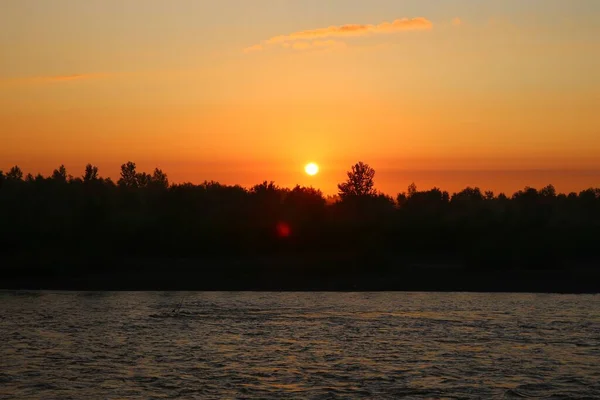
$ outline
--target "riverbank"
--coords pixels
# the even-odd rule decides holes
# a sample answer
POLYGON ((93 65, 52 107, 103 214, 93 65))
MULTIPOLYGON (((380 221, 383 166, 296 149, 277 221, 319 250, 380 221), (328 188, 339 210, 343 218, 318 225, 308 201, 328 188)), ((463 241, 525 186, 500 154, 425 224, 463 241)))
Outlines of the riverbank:
POLYGON ((284 256, 265 258, 161 260, 102 260, 79 262, 73 261, 18 262, 6 259, 1 270, 0 289, 17 290, 116 290, 205 291, 454 291, 477 292, 536 292, 559 293, 600 293, 600 267, 590 265, 548 270, 467 268, 459 265, 403 263, 394 260, 376 261, 336 258, 289 258, 284 256))

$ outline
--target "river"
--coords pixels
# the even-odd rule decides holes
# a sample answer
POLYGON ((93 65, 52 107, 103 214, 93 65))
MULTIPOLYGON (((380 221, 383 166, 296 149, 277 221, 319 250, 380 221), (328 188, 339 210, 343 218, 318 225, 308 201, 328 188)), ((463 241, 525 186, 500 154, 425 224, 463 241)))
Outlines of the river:
POLYGON ((18 292, 0 291, 0 399, 193 399, 260 398, 302 399, 491 398, 600 398, 600 295, 436 293, 267 293, 245 292, 18 292))

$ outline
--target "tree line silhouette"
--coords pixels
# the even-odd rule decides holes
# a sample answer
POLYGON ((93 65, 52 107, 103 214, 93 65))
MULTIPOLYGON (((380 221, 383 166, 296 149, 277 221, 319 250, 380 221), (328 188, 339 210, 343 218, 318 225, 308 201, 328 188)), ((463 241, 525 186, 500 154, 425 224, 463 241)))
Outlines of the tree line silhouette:
POLYGON ((116 182, 100 176, 97 166, 87 165, 81 178, 70 176, 62 165, 48 177, 27 175, 16 165, 6 173, 0 172, 0 249, 4 257, 37 259, 141 257, 158 259, 249 256, 338 254, 359 261, 359 268, 398 263, 452 263, 482 268, 568 268, 573 264, 597 261, 597 245, 600 229, 600 188, 592 188, 576 193, 558 194, 551 184, 539 190, 527 187, 509 196, 469 187, 452 194, 437 188, 421 191, 413 184, 394 198, 376 191, 374 187, 375 170, 363 162, 353 165, 346 180, 338 185, 339 194, 334 201, 326 199, 320 190, 310 187, 283 188, 266 181, 249 188, 225 185, 215 182, 171 184, 163 170, 155 169, 151 174, 138 171, 134 162, 122 164, 120 179, 116 182))

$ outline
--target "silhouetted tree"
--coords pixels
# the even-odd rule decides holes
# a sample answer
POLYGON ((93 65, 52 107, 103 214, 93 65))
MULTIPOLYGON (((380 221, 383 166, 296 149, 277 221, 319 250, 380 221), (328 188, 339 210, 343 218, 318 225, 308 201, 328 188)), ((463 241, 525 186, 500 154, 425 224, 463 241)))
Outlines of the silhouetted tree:
POLYGON ((254 205, 259 207, 263 212, 267 212, 271 215, 275 215, 283 200, 284 195, 284 191, 272 181, 269 182, 265 181, 263 183, 255 185, 249 191, 251 198, 254 199, 254 205))
POLYGON ((266 182, 268 181, 263 181, 262 183, 255 185, 250 189, 250 193, 257 194, 255 195, 271 194, 275 193, 279 191, 279 187, 276 185, 274 181, 266 182))
POLYGON ((483 195, 478 187, 473 188, 468 187, 457 193, 454 193, 451 199, 452 202, 464 202, 468 201, 471 202, 475 201, 480 201, 484 199, 483 195))
POLYGON ((408 188, 409 194, 404 202, 404 206, 408 206, 414 209, 425 209, 438 208, 449 202, 449 195, 447 191, 442 191, 438 188, 435 187, 428 191, 417 191, 416 186, 413 184, 408 188))
POLYGON ((69 174, 68 178, 68 182, 73 185, 78 185, 83 183, 83 182, 82 178, 73 176, 69 174))
POLYGON ((297 220, 308 219, 314 219, 318 217, 322 217, 325 207, 325 198, 320 190, 310 187, 302 187, 298 185, 285 195, 283 204, 286 209, 287 213, 297 220))
POLYGON ((67 182, 67 178, 68 178, 66 169, 64 165, 61 165, 59 168, 54 170, 52 174, 52 179, 59 182, 63 182, 63 183, 67 182))
POLYGON ((539 191, 539 194, 544 197, 552 198, 556 196, 556 191, 553 185, 549 185, 543 188, 539 191))
POLYGON ((413 181, 408 187, 407 192, 407 196, 410 197, 417 193, 417 187, 415 183, 413 181))
POLYGON ((593 202, 595 200, 599 200, 600 198, 600 189, 596 188, 590 188, 580 192, 579 197, 580 198, 585 201, 593 202))
POLYGON ((296 185, 287 195, 285 198, 285 203, 289 205, 301 206, 310 205, 314 205, 322 208, 325 204, 325 200, 321 191, 312 187, 303 187, 296 185))
POLYGON ((137 173, 135 177, 136 181, 137 187, 142 188, 147 188, 150 184, 152 179, 151 175, 148 174, 144 172, 140 172, 142 173, 137 173))
POLYGON ((169 181, 167 175, 160 169, 156 168, 153 173, 151 180, 151 182, 152 186, 157 188, 166 189, 169 187, 169 181))
POLYGON ((85 168, 85 172, 83 178, 83 183, 87 183, 99 180, 98 173, 98 167, 94 166, 90 164, 87 164, 85 168))
POLYGON ((23 180, 23 173, 21 169, 17 166, 13 166, 6 175, 6 179, 12 181, 19 181, 23 180))
POLYGON ((136 164, 130 161, 125 164, 121 165, 121 177, 118 182, 119 187, 134 188, 138 188, 138 176, 136 170, 136 164))
POLYGON ((414 183, 396 198, 397 202, 373 188, 374 170, 364 163, 357 163, 348 174, 348 180, 339 185, 340 195, 326 197, 317 189, 297 186, 291 189, 279 187, 273 182, 265 181, 248 189, 207 181, 200 184, 170 184, 166 174, 158 168, 151 174, 136 171, 136 164, 129 162, 122 165, 118 187, 109 179, 101 179, 96 168, 88 163, 83 177, 70 177, 63 165, 52 172, 51 178, 28 174, 27 182, 23 182, 23 171, 14 166, 7 174, 0 173, 0 255, 15 254, 43 260, 47 255, 73 257, 81 256, 180 257, 257 254, 266 255, 276 252, 338 252, 365 261, 365 268, 378 256, 425 262, 424 258, 483 266, 520 267, 558 265, 563 261, 597 260, 597 233, 600 228, 600 189, 592 188, 568 195, 558 194, 551 184, 539 190, 527 187, 510 197, 469 187, 451 196, 441 189, 419 190, 414 183), (277 227, 287 227, 286 240, 277 235, 277 227))
POLYGON ((402 192, 398 194, 396 198, 396 202, 398 206, 398 207, 402 208, 406 203, 408 199, 406 192, 402 192))
POLYGON ((529 187, 527 186, 524 190, 520 190, 512 195, 513 200, 526 201, 534 201, 537 199, 538 195, 538 191, 534 188, 529 187))
POLYGON ((359 162, 352 166, 350 171, 346 172, 348 177, 345 183, 338 184, 339 194, 342 200, 349 198, 356 197, 376 196, 377 192, 374 188, 374 182, 375 170, 367 164, 362 162, 359 162))

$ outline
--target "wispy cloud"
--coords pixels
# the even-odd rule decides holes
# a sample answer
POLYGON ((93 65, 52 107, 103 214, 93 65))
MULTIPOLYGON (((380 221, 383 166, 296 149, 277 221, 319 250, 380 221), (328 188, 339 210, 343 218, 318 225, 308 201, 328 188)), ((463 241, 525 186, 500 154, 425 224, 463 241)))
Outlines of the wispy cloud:
POLYGON ((352 24, 337 26, 332 26, 325 28, 295 32, 287 35, 281 35, 273 37, 265 41, 268 44, 287 42, 298 40, 333 37, 361 36, 382 33, 391 33, 410 30, 430 30, 434 25, 428 20, 424 18, 405 19, 398 19, 392 22, 384 22, 377 25, 366 24, 352 24))
POLYGON ((367 36, 379 34, 390 34, 404 31, 429 30, 433 28, 433 23, 425 18, 420 17, 410 19, 406 18, 401 19, 397 19, 391 22, 384 22, 375 25, 371 24, 349 24, 295 32, 288 34, 275 36, 265 40, 259 44, 253 45, 243 50, 246 53, 263 50, 268 46, 273 45, 280 45, 297 49, 302 48, 314 47, 315 42, 326 43, 331 44, 331 40, 322 41, 317 39, 348 37, 367 36), (286 44, 291 44, 291 46, 286 46, 286 44), (299 45, 298 42, 303 43, 299 45))
POLYGON ((14 78, 0 79, 0 85, 8 86, 19 85, 32 85, 47 84, 63 82, 86 80, 95 79, 109 76, 109 74, 103 73, 88 73, 84 74, 55 75, 22 77, 14 78))
POLYGON ((346 43, 340 41, 330 40, 315 40, 313 41, 297 41, 292 44, 285 42, 283 46, 287 48, 291 47, 295 50, 323 49, 343 48, 346 47, 346 43))

